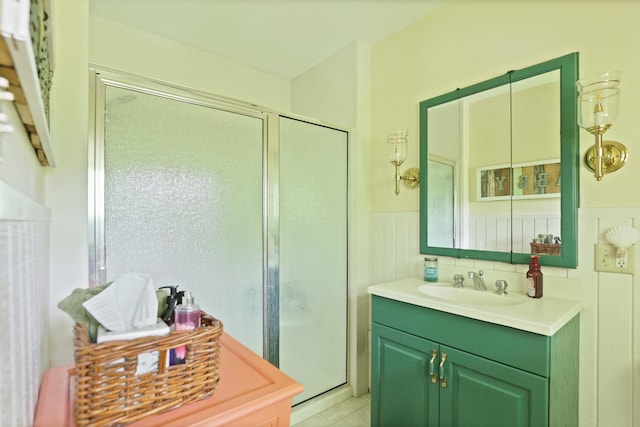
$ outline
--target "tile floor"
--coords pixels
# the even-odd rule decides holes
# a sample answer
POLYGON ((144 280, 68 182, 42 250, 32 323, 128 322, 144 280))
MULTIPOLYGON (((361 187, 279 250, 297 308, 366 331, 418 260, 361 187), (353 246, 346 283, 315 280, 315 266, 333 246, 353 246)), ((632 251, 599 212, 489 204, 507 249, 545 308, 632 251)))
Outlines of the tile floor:
POLYGON ((370 393, 358 398, 350 398, 335 405, 323 411, 292 426, 293 427, 370 427, 370 393))

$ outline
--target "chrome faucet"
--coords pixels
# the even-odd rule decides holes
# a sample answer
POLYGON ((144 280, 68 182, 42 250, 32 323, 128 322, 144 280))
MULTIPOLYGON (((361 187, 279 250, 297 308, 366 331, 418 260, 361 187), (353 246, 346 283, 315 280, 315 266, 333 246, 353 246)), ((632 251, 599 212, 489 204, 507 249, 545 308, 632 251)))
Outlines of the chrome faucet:
POLYGON ((463 288, 464 286, 463 284, 464 280, 464 276, 461 274, 454 274, 453 278, 454 282, 453 287, 456 288, 463 288))
POLYGON ((479 270, 478 273, 471 271, 468 273, 468 277, 473 281, 475 291, 476 290, 487 290, 486 284, 483 278, 484 273, 483 270, 479 270))

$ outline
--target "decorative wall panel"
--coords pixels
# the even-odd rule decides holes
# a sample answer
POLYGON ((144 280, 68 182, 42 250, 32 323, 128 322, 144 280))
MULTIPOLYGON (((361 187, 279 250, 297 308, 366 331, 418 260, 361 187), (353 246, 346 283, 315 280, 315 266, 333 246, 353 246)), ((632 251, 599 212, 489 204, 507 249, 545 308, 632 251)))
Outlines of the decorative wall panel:
POLYGON ((49 258, 48 260, 49 213, 47 209, 33 202, 0 181, 0 287, 3 293, 0 303, 0 311, 4 320, 0 329, 0 385, 0 425, 16 427, 31 426, 37 401, 41 376, 48 363, 46 320, 48 316, 48 296, 49 258))

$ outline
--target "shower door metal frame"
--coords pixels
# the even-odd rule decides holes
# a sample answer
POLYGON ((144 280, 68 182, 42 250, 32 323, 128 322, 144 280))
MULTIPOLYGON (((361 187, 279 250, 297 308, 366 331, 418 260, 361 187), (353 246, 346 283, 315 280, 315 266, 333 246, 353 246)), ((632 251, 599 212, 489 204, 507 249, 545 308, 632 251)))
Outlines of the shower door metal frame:
POLYGON ((268 136, 277 136, 277 126, 272 125, 274 113, 254 106, 195 90, 149 79, 102 67, 92 66, 90 70, 90 99, 88 191, 89 277, 90 286, 95 286, 106 282, 106 257, 104 224, 104 135, 105 99, 107 86, 116 87, 196 105, 244 115, 262 120, 263 206, 262 212, 263 272, 262 282, 263 286, 263 357, 272 363, 277 362, 279 314, 277 310, 277 295, 278 290, 277 273, 270 273, 275 265, 277 271, 278 248, 276 236, 278 223, 277 192, 277 168, 271 178, 271 183, 266 175, 270 167, 277 167, 277 151, 267 150, 268 136))
MULTIPOLYGON (((106 86, 116 87, 196 105, 244 115, 262 120, 263 194, 262 205, 263 279, 263 357, 275 366, 279 366, 279 265, 280 257, 279 234, 279 117, 289 118, 345 132, 348 147, 351 135, 348 129, 291 114, 283 114, 255 105, 173 84, 142 77, 92 64, 89 69, 90 79, 88 158, 88 202, 89 286, 96 286, 106 282, 106 258, 104 224, 104 143, 106 86)), ((349 377, 348 366, 349 317, 348 300, 348 259, 345 295, 347 353, 345 357, 347 382, 349 377)), ((348 253, 349 212, 347 207, 347 223, 346 248, 348 253)), ((347 169, 347 200, 349 191, 347 169)))

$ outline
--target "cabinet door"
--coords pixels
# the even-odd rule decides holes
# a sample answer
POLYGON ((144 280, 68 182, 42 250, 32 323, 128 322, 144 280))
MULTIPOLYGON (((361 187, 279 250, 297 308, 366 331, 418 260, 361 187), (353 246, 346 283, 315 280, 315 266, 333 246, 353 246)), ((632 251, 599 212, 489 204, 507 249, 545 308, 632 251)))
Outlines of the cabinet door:
POLYGON ((440 346, 441 356, 446 358, 441 375, 446 378, 446 387, 440 386, 440 425, 444 427, 460 426, 471 427, 480 426, 503 427, 548 426, 548 379, 445 346, 440 346))
POLYGON ((373 322, 372 327, 372 350, 371 425, 395 427, 438 426, 438 384, 431 381, 431 372, 437 375, 438 344, 373 322))

